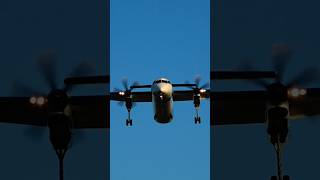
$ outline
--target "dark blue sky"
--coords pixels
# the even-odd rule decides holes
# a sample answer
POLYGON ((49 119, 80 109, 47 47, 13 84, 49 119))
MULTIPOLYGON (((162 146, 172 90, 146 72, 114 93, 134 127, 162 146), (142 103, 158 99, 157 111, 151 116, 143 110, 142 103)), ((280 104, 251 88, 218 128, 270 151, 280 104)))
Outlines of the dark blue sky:
MULTIPOLYGON (((233 70, 246 60, 250 60, 257 70, 272 70, 271 57, 271 47, 273 43, 287 43, 293 52, 292 57, 285 74, 285 80, 289 80, 293 76, 307 67, 312 66, 320 68, 319 63, 319 47, 320 38, 319 33, 320 27, 318 23, 319 11, 318 12, 319 2, 313 1, 306 2, 297 0, 291 1, 287 0, 283 1, 226 0, 222 1, 212 0, 212 10, 213 15, 211 19, 212 26, 211 33, 214 39, 211 49, 212 56, 211 63, 211 69, 218 70, 224 69, 233 70)), ((211 179, 219 180, 244 179, 254 180, 259 179, 267 179, 276 174, 276 169, 275 154, 272 145, 270 144, 266 135, 266 125, 240 125, 238 126, 223 126, 211 128, 211 179)), ((285 147, 285 166, 284 172, 292 177, 292 179, 315 179, 319 178, 318 169, 318 165, 320 158, 319 153, 320 147, 318 142, 320 123, 310 123, 310 119, 301 119, 290 123, 290 133, 288 143, 285 147)), ((228 83, 215 82, 214 90, 231 89, 258 89, 250 84, 235 81, 228 83)), ((308 85, 311 87, 319 87, 317 83, 308 85)), ((313 118, 317 121, 320 118, 313 118)))
MULTIPOLYGON (((96 67, 96 74, 108 74, 109 67, 107 49, 107 37, 108 33, 107 26, 108 8, 106 0, 88 1, 53 1, 49 0, 43 1, 38 0, 24 1, 0 1, 0 20, 1 24, 0 35, 0 59, 1 85, 0 96, 10 96, 12 84, 16 79, 43 92, 49 92, 38 70, 35 62, 40 54, 49 49, 53 49, 57 55, 58 82, 62 85, 63 79, 72 69, 78 63, 86 60, 96 67)), ((0 179, 47 179, 54 180, 58 179, 58 163, 57 158, 46 135, 38 141, 31 141, 24 133, 27 127, 20 125, 0 124, 0 140, 1 144, 0 156, 1 160, 0 167, 1 171, 0 179)), ((86 130, 83 137, 68 153, 65 160, 65 179, 108 179, 109 161, 108 157, 109 151, 108 130, 86 130)), ((85 87, 77 89, 73 94, 106 94, 107 88, 105 85, 97 87, 85 87)))

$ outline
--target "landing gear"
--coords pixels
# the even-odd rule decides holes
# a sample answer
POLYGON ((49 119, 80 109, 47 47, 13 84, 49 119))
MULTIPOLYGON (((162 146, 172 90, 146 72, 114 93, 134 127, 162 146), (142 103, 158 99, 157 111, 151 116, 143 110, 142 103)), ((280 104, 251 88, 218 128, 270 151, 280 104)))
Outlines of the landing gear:
POLYGON ((195 124, 200 124, 201 122, 201 118, 199 117, 195 117, 195 124))
POLYGON ((277 161, 277 176, 273 176, 272 175, 271 180, 289 180, 289 176, 286 175, 282 176, 282 162, 281 155, 283 146, 286 141, 288 133, 288 121, 287 117, 288 113, 288 109, 283 107, 275 107, 268 110, 268 125, 267 132, 270 136, 270 140, 275 149, 277 161))
POLYGON ((126 126, 132 126, 132 119, 130 117, 130 111, 128 111, 128 119, 126 119, 126 126))
POLYGON ((282 144, 280 140, 281 139, 281 135, 280 134, 277 138, 277 140, 273 145, 276 152, 277 162, 277 174, 279 175, 275 176, 271 176, 271 180, 290 180, 290 177, 287 175, 282 176, 282 164, 283 166, 281 155, 283 146, 283 142, 282 144))
POLYGON ((196 117, 194 119, 195 124, 200 124, 201 123, 201 119, 199 115, 198 117, 198 109, 196 109, 196 117))
POLYGON ((200 101, 200 94, 196 94, 196 96, 195 94, 193 98, 194 102, 194 106, 196 111, 196 115, 194 119, 195 124, 199 124, 201 123, 201 119, 199 115, 200 101))
POLYGON ((126 126, 132 126, 132 119, 130 117, 130 113, 133 105, 132 101, 132 97, 130 96, 128 97, 126 97, 125 102, 126 102, 126 106, 128 113, 128 118, 126 120, 126 126))
POLYGON ((132 126, 132 119, 127 119, 126 122, 126 126, 132 126))
POLYGON ((70 142, 72 137, 71 128, 71 119, 64 114, 56 113, 57 114, 53 114, 49 121, 48 125, 49 129, 49 138, 59 160, 59 180, 63 180, 63 161, 66 154, 70 146, 70 142))

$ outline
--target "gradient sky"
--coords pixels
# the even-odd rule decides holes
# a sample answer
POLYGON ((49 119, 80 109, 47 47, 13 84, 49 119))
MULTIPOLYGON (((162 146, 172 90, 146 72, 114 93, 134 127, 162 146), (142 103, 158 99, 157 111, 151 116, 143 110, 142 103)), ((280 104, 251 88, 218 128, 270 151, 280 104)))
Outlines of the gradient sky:
MULTIPOLYGON (((40 54, 49 49, 55 50, 57 57, 58 80, 62 86, 63 78, 80 62, 86 60, 96 67, 96 74, 107 74, 108 70, 107 37, 107 18, 108 8, 105 0, 90 1, 56 1, 48 0, 44 1, 38 0, 25 1, 21 0, 13 1, 5 0, 0 2, 0 20, 1 24, 0 35, 0 59, 1 85, 0 96, 12 96, 11 86, 14 81, 18 80, 43 92, 49 92, 38 70, 35 62, 40 54)), ((0 179, 39 179, 58 180, 58 160, 46 135, 37 141, 33 141, 25 135, 27 126, 7 124, 0 124, 0 140, 1 144, 0 157, 1 161, 0 166, 0 179)), ((108 179, 109 160, 108 156, 109 152, 108 131, 104 130, 87 130, 79 141, 67 154, 65 160, 65 179, 86 179, 104 180, 108 179)), ((73 94, 105 94, 107 90, 106 85, 97 87, 85 87, 77 89, 73 94)))
MULTIPOLYGON (((211 52, 214 56, 211 60, 211 67, 215 70, 222 69, 227 70, 233 70, 246 60, 253 62, 253 66, 258 70, 271 70, 271 47, 273 43, 287 43, 293 52, 292 58, 287 68, 285 75, 285 80, 289 80, 293 76, 307 67, 312 66, 320 68, 319 62, 320 36, 319 37, 320 27, 318 23, 319 12, 318 9, 320 3, 315 1, 305 2, 295 0, 275 1, 262 1, 246 0, 242 1, 232 0, 212 0, 212 9, 213 15, 211 19, 213 23, 212 35, 214 40, 211 52)), ((276 167, 275 154, 272 146, 267 139, 265 125, 239 125, 235 126, 218 126, 211 128, 211 179, 218 180, 248 179, 250 180, 267 179, 276 174, 276 167)), ((288 143, 285 147, 284 162, 284 173, 290 175, 292 179, 319 179, 320 145, 319 147, 320 127, 319 118, 314 118, 314 123, 310 122, 310 118, 289 123, 290 131, 288 143)), ((231 89, 256 89, 258 88, 247 83, 242 83, 234 81, 229 83, 217 83, 213 87, 214 90, 231 89)), ((320 87, 316 83, 308 85, 311 87, 320 87)))
MULTIPOLYGON (((204 83, 209 81, 209 33, 210 13, 209 0, 194 1, 188 0, 154 0, 150 1, 142 0, 133 1, 127 0, 111 1, 111 21, 110 25, 111 31, 111 65, 111 90, 116 87, 122 89, 121 79, 126 76, 131 83, 136 80, 143 84, 150 84, 159 77, 165 77, 174 83, 183 83, 187 80, 192 81, 197 74, 201 75, 204 83)), ((200 113, 203 123, 199 125, 194 125, 194 113, 193 102, 180 102, 174 103, 174 118, 171 124, 159 124, 153 120, 153 108, 151 103, 138 103, 132 112, 133 127, 125 127, 125 120, 127 116, 126 108, 118 106, 116 102, 111 102, 111 158, 111 180, 130 180, 134 179, 145 180, 161 180, 165 179, 170 180, 180 179, 189 180, 199 179, 204 180, 209 178, 210 155, 209 146, 209 100, 203 100, 200 113)))

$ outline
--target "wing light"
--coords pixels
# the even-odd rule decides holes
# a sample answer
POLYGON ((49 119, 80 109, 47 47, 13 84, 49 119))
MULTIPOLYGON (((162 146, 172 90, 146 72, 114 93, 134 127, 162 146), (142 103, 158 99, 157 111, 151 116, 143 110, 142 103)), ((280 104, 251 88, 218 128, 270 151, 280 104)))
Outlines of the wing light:
POLYGON ((31 96, 29 100, 30 104, 41 107, 45 105, 47 101, 47 100, 46 98, 42 96, 37 97, 35 96, 31 96))
POLYGON ((288 93, 289 97, 296 98, 298 98, 302 96, 305 96, 307 93, 306 89, 300 88, 295 88, 297 87, 293 88, 292 88, 288 90, 288 93))
POLYGON ((205 93, 206 91, 206 89, 200 89, 200 93, 205 93))

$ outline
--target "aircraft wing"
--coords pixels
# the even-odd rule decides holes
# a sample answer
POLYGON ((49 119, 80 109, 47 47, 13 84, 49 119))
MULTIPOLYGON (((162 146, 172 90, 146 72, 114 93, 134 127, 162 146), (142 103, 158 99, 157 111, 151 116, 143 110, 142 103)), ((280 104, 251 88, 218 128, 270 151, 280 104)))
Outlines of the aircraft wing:
MULTIPOLYGON (((264 123, 265 121, 265 117, 267 98, 267 91, 232 91, 230 92, 212 92, 210 102, 211 100, 211 125, 245 124, 264 123)), ((289 119, 294 119, 299 117, 312 116, 320 115, 320 88, 309 88, 306 95, 298 98, 289 98, 289 108, 290 114, 289 119)))
MULTIPOLYGON (((105 96, 74 96, 70 98, 70 105, 71 105, 74 122, 74 128, 78 129, 87 128, 109 128, 109 97, 105 96)), ((18 124, 38 126, 46 127, 48 118, 49 118, 47 109, 43 108, 35 107, 29 103, 29 97, 0 97, 0 122, 18 124)))
POLYGON ((290 110, 290 116, 292 116, 292 118, 298 117, 309 116, 313 116, 320 115, 320 88, 307 88, 306 91, 307 92, 306 96, 303 96, 299 98, 293 99, 291 99, 289 104, 290 110))
MULTIPOLYGON (((177 90, 173 92, 173 101, 191 101, 193 100, 194 92, 193 90, 177 90)), ((207 90, 199 95, 201 95, 201 98, 209 98, 210 96, 210 92, 211 91, 207 90)))
POLYGON ((109 96, 74 96, 70 98, 70 102, 72 110, 72 114, 74 122, 74 128, 78 129, 99 128, 110 128, 110 125, 109 96))
MULTIPOLYGON (((152 93, 150 92, 133 92, 131 93, 132 97, 132 101, 135 102, 152 102, 152 93)), ((125 97, 121 95, 117 92, 111 92, 110 95, 110 100, 119 101, 125 101, 125 97)))
POLYGON ((265 122, 265 116, 267 97, 267 91, 231 91, 229 92, 212 92, 210 100, 212 105, 210 106, 211 112, 211 125, 245 124, 260 123, 265 122))

